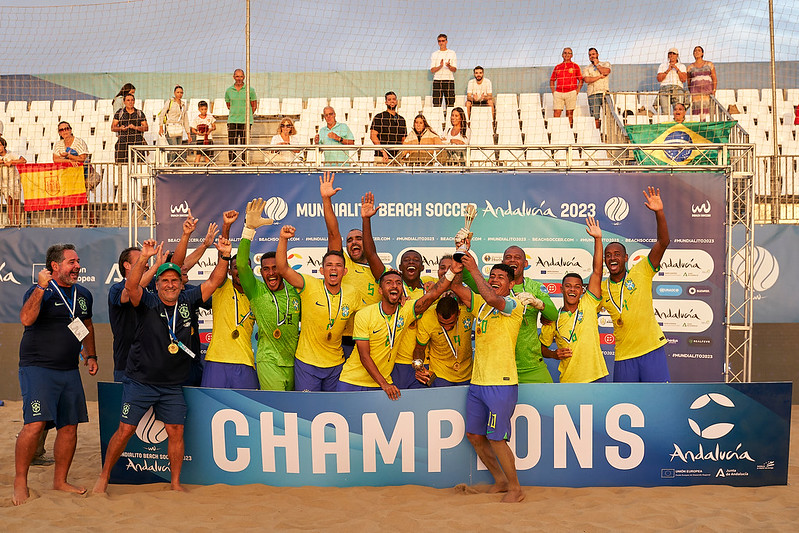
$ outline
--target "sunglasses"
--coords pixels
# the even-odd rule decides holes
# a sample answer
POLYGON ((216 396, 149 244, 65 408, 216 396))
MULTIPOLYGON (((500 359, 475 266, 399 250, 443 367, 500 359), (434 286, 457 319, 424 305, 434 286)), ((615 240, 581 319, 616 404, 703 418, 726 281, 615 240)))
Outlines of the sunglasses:
POLYGON ((70 131, 71 129, 71 127, 66 127, 64 128, 60 128, 59 127, 58 132, 70 131))
POLYGON ((293 125, 289 124, 281 124, 281 127, 290 127, 293 125))

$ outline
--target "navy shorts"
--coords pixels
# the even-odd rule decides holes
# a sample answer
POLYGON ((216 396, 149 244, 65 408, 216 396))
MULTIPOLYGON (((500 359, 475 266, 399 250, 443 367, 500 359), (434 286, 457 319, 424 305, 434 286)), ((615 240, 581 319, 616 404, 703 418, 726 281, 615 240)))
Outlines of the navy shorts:
POLYGON ((88 422, 88 416, 85 396, 79 370, 57 370, 34 366, 19 367, 19 379, 23 402, 23 423, 46 422, 45 428, 55 427, 59 429, 65 426, 88 422))
POLYGON ((337 385, 337 392, 352 392, 369 391, 382 390, 382 387, 373 387, 361 386, 339 381, 337 385))
POLYGON ((183 393, 182 386, 159 386, 143 384, 126 376, 123 381, 122 407, 120 422, 136 426, 149 408, 153 407, 156 419, 166 424, 177 425, 185 424, 187 406, 183 393))
POLYGON ((337 390, 337 386, 344 363, 328 368, 317 367, 303 362, 295 358, 294 371, 294 391, 317 391, 332 392, 337 390))
POLYGON ((422 389, 427 388, 427 386, 418 381, 415 376, 415 370, 411 364, 401 364, 395 363, 391 373, 393 384, 400 389, 422 389))
POLYGON ((666 383, 670 381, 670 377, 665 349, 662 346, 654 350, 641 356, 625 360, 614 362, 614 370, 613 381, 617 383, 624 382, 637 382, 666 383))
POLYGON ((432 387, 445 387, 456 386, 469 385, 470 383, 470 379, 462 382, 452 382, 437 376, 433 382, 432 387))
POLYGON ((509 440, 511 433, 511 418, 514 412, 518 397, 518 385, 483 386, 471 384, 467 395, 466 416, 466 431, 471 434, 484 435, 491 441, 509 440))
POLYGON ((209 361, 206 360, 203 372, 201 384, 202 387, 236 389, 244 389, 259 390, 259 383, 257 373, 255 369, 246 364, 228 363, 209 361))

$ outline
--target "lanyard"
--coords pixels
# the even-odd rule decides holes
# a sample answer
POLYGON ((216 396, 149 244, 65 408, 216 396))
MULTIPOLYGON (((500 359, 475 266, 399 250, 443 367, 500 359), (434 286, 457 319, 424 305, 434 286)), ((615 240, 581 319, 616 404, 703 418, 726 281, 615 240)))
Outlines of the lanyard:
POLYGON ((387 332, 390 349, 393 349, 396 333, 398 322, 398 314, 400 309, 399 304, 393 314, 394 321, 393 330, 391 326, 391 321, 389 317, 382 310, 382 302, 379 306, 379 311, 385 323, 387 328, 387 332))
POLYGON ((477 314, 477 321, 480 322, 483 320, 487 319, 492 313, 493 309, 490 305, 489 307, 489 312, 483 317, 480 316, 483 310, 483 309, 489 304, 485 303, 480 306, 480 307, 477 314))
POLYGON ((610 278, 608 278, 606 282, 607 292, 609 296, 611 302, 616 309, 621 315, 624 304, 624 289, 626 278, 626 273, 621 281, 620 296, 620 300, 618 304, 616 302, 613 297, 612 293, 610 289, 610 278))
POLYGON ((237 290, 233 287, 233 297, 235 305, 235 317, 237 327, 242 325, 247 318, 253 314, 251 310, 239 320, 239 312, 238 303, 237 290))
MULTIPOLYGON (((417 289, 412 289, 406 284, 404 280, 402 281, 403 287, 403 296, 407 298, 410 297, 410 293, 414 290, 419 290, 417 289)), ((420 288, 422 289, 423 293, 426 293, 425 287, 423 283, 422 284, 420 280, 420 288)))
MULTIPOLYGON (((174 306, 171 321, 167 314, 168 325, 168 329, 170 337, 174 344, 182 350, 188 355, 193 358, 196 358, 196 354, 188 347, 177 338, 174 330, 175 326, 177 310, 179 303, 180 302, 176 302, 174 306)), ((177 350, 173 352, 169 352, 176 354, 177 350)))
POLYGON ((559 328, 560 314, 565 311, 563 307, 559 311, 558 319, 555 324, 556 331, 566 342, 571 343, 577 323, 579 314, 579 309, 574 311, 574 318, 570 332, 568 338, 563 336, 560 331, 559 328))
POLYGON ((340 287, 339 295, 338 308, 334 317, 331 312, 332 310, 331 301, 330 299, 331 295, 325 286, 323 286, 325 293, 327 302, 328 312, 328 325, 326 329, 330 329, 334 326, 335 321, 338 317, 341 307, 341 303, 343 299, 343 287, 340 287))
MULTIPOLYGON (((442 326, 441 328, 445 339, 446 339, 448 345, 457 363, 458 355, 457 350, 456 350, 452 341, 449 336, 447 331, 442 326)), ((456 323, 456 328, 458 327, 456 323)))
POLYGON ((284 283, 284 288, 286 299, 286 311, 282 320, 280 318, 279 303, 275 295, 271 290, 269 291, 274 303, 276 311, 276 322, 277 326, 281 326, 285 323, 289 313, 289 296, 287 287, 284 283))
POLYGON ((51 280, 50 282, 53 286, 59 295, 66 306, 70 314, 71 318, 75 319, 75 308, 77 299, 76 296, 76 288, 73 284, 73 290, 72 294, 71 303, 69 302, 55 282, 51 280))

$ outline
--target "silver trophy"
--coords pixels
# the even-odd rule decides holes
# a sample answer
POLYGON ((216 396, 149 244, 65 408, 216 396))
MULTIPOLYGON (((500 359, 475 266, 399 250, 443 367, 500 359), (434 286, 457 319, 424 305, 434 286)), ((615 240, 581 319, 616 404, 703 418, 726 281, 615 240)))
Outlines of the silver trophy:
POLYGON ((457 233, 455 238, 456 251, 453 255, 453 260, 461 263, 464 256, 469 250, 469 242, 473 235, 470 228, 477 214, 477 210, 475 204, 469 204, 465 210, 465 221, 464 228, 457 233))

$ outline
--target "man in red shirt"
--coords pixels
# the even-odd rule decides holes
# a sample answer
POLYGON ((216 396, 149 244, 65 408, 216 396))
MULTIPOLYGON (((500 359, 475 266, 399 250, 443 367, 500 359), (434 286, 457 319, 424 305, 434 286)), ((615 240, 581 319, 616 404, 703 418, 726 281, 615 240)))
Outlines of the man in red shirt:
POLYGON ((571 48, 564 48, 562 54, 563 62, 557 65, 554 69, 550 79, 550 88, 553 94, 554 106, 553 112, 555 117, 560 117, 564 107, 571 125, 573 119, 573 113, 576 106, 577 95, 581 88, 583 83, 580 67, 576 63, 572 62, 573 53, 571 48))

